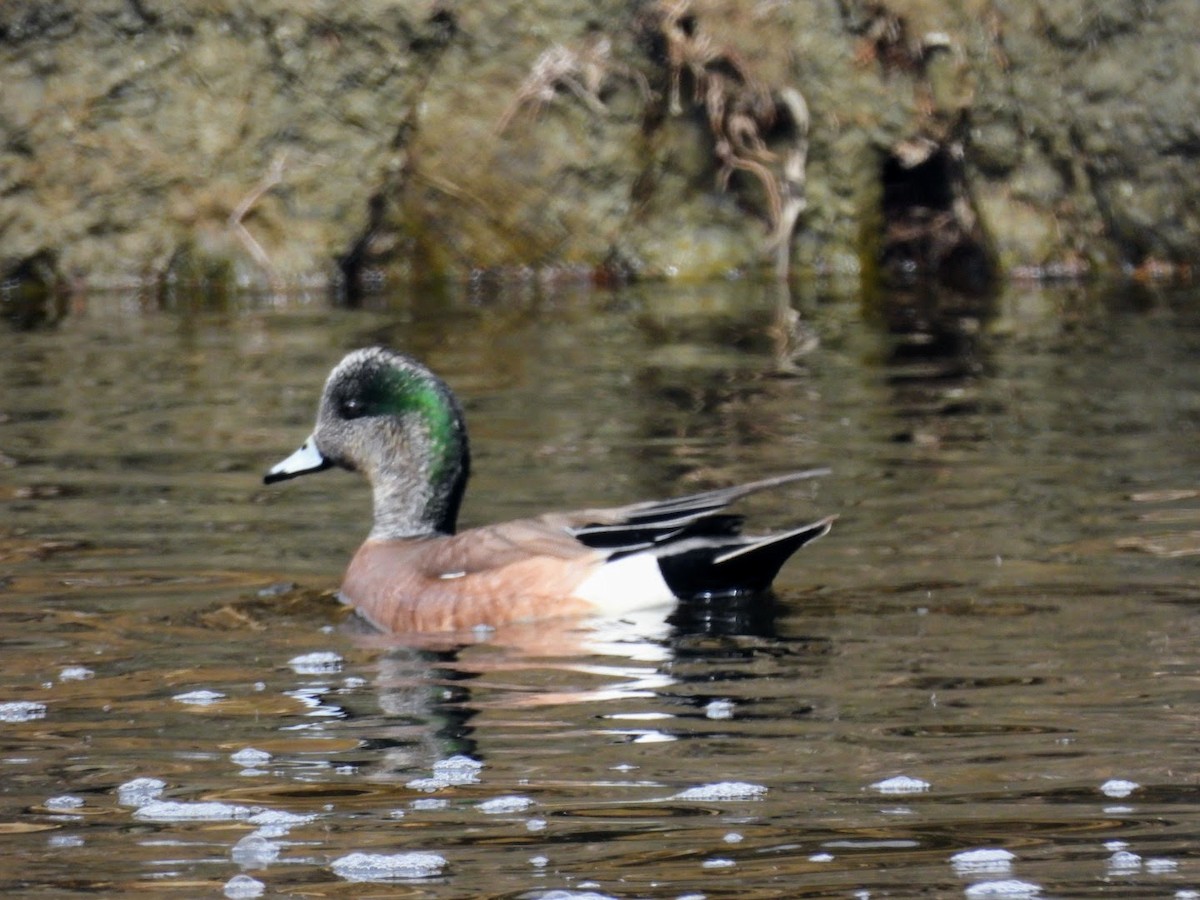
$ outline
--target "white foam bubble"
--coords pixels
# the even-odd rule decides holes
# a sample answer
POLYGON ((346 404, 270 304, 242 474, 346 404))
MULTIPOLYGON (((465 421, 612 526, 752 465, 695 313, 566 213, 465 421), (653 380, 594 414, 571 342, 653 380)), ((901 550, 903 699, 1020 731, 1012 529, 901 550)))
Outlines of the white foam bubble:
POLYGON ((617 732, 622 734, 635 735, 632 739, 632 743, 640 744, 673 742, 679 739, 675 735, 655 730, 647 731, 633 731, 617 732))
POLYGON ((251 824, 257 826, 257 833, 265 837, 278 837, 286 834, 290 829, 313 821, 317 818, 317 814, 302 814, 276 810, 265 809, 253 813, 247 820, 251 824))
POLYGON ((1146 871, 1153 874, 1162 874, 1177 871, 1179 863, 1175 860, 1167 858, 1147 858, 1144 863, 1146 871))
POLYGON ((337 673, 341 671, 344 661, 340 655, 332 651, 316 651, 296 656, 289 660, 288 664, 297 674, 310 675, 320 675, 337 673))
POLYGON ((1132 781, 1120 779, 1110 779, 1100 786, 1101 792, 1110 798, 1119 799, 1127 797, 1141 786, 1137 783, 1132 781))
POLYGON ((707 718, 715 720, 727 720, 733 718, 735 706, 733 702, 725 699, 717 699, 709 702, 705 707, 705 714, 707 718))
POLYGON ((899 775, 871 784, 871 788, 885 794, 903 794, 918 793, 926 791, 931 787, 930 783, 905 775, 899 775))
POLYGON ((413 852, 391 855, 356 852, 335 860, 331 866, 335 874, 346 880, 354 882, 371 882, 430 877, 438 875, 447 864, 445 859, 438 854, 426 852, 413 852))
POLYGON ((1119 850, 1111 855, 1107 861, 1107 869, 1110 875, 1127 875, 1134 874, 1140 871, 1142 866, 1142 857, 1136 853, 1126 850, 1119 850))
POLYGON ((464 755, 456 755, 446 759, 435 762, 433 766, 433 777, 444 780, 448 785, 460 785, 473 784, 479 782, 479 774, 483 767, 483 763, 464 755))
POLYGON ((518 795, 507 795, 490 799, 476 805, 476 809, 486 814, 509 814, 523 811, 533 806, 535 802, 530 798, 518 795))
POLYGON ((165 782, 156 778, 140 777, 118 786, 118 804, 125 806, 142 806, 160 797, 166 786, 165 782))
POLYGON ((46 707, 43 703, 32 701, 9 701, 0 703, 0 723, 8 723, 13 724, 26 722, 44 718, 46 714, 46 707))
POLYGON ((224 886, 224 896, 230 900, 253 900, 263 895, 265 891, 265 883, 244 874, 240 874, 231 878, 224 886))
POLYGON ((279 857, 280 845, 256 832, 245 836, 236 843, 231 850, 231 860, 243 868, 264 868, 279 857))
POLYGON ((423 798, 414 800, 410 804, 410 808, 415 811, 424 811, 441 810, 447 808, 449 804, 448 800, 441 798, 423 798))
POLYGON ((196 690, 175 695, 173 699, 181 703, 192 705, 211 705, 225 698, 225 695, 219 692, 205 689, 196 690))
POLYGON ((94 671, 83 666, 70 666, 62 669, 59 674, 59 679, 61 682, 78 680, 83 680, 91 678, 95 675, 94 671))
POLYGON ((317 818, 316 814, 306 813, 294 813, 285 811, 265 809, 256 812, 248 818, 250 823, 261 826, 286 826, 291 827, 312 822, 317 818))
POLYGON ((734 860, 726 858, 711 858, 702 861, 702 868, 707 869, 729 868, 737 865, 734 860))
POLYGON ((264 765, 272 759, 271 753, 250 747, 248 747, 233 753, 230 757, 231 761, 240 766, 250 768, 264 765))
POLYGON ((708 784, 686 789, 676 794, 673 799, 700 801, 731 801, 754 800, 759 799, 766 794, 768 789, 764 786, 745 782, 722 782, 708 784))
POLYGON ((153 800, 134 810, 134 817, 142 821, 165 822, 210 821, 229 821, 249 818, 252 811, 247 807, 215 801, 173 801, 153 800))
POLYGON ((1002 874, 1010 871, 1014 854, 1007 850, 998 848, 982 848, 962 851, 953 855, 950 860, 955 872, 961 875, 973 874, 1002 874))
POLYGON ((970 900, 992 900, 997 897, 1003 900, 1031 900, 1041 895, 1041 887, 1035 884, 1010 879, 982 882, 969 886, 965 891, 965 896, 970 900))
POLYGON ((63 795, 49 798, 44 802, 44 806, 47 810, 60 811, 70 811, 83 807, 85 802, 83 798, 72 795, 63 795))
POLYGON ((412 790, 428 793, 433 793, 448 786, 448 782, 442 779, 434 777, 423 777, 406 781, 406 787, 412 790))

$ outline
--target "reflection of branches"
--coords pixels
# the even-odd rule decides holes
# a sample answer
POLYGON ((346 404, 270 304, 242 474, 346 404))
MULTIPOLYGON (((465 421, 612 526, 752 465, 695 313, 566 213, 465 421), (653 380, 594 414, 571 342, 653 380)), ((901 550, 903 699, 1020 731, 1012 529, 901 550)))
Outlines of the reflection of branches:
POLYGON ((772 289, 775 298, 773 319, 766 331, 773 344, 773 354, 777 373, 782 375, 798 373, 801 369, 800 360, 820 347, 820 337, 817 331, 792 304, 791 290, 787 281, 781 278, 774 282, 772 289))

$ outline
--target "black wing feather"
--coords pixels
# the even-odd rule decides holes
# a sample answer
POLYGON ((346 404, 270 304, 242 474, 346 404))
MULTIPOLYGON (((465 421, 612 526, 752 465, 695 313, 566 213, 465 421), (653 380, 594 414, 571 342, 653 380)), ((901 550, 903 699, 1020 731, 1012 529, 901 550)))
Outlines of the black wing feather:
POLYGON ((596 522, 572 530, 572 534, 587 546, 614 551, 614 555, 624 555, 653 546, 698 537, 719 538, 740 535, 743 517, 721 512, 732 502, 753 493, 802 479, 807 479, 827 474, 829 470, 822 468, 801 471, 749 483, 666 500, 645 502, 625 508, 625 515, 620 522, 608 524, 596 522))

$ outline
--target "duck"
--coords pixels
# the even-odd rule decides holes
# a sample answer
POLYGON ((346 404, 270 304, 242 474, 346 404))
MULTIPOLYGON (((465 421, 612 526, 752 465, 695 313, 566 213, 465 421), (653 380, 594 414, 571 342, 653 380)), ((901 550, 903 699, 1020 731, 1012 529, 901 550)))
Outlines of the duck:
POLYGON ((373 527, 345 570, 338 597, 379 630, 396 634, 471 631, 548 618, 592 616, 612 617, 697 598, 731 598, 767 592, 781 567, 795 551, 829 532, 834 516, 759 537, 742 534, 743 516, 726 512, 728 505, 748 495, 827 474, 828 468, 808 469, 672 499, 641 501, 618 507, 556 512, 458 531, 458 518, 470 471, 470 448, 462 406, 448 385, 417 359, 382 346, 351 351, 332 370, 321 393, 314 430, 296 451, 266 471, 263 482, 271 484, 337 467, 362 473, 372 487, 373 527))

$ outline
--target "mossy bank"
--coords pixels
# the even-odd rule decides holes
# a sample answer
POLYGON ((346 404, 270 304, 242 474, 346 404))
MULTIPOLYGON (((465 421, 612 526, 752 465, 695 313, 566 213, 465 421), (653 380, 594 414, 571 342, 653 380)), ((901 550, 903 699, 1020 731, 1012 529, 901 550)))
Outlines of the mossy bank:
POLYGON ((381 277, 460 277, 477 270, 532 269, 591 277, 708 276, 764 267, 795 272, 924 272, 973 283, 1004 272, 1044 275, 1162 266, 1186 271, 1200 259, 1200 19, 1191 0, 1028 0, 925 0, 782 2, 562 0, 506 4, 371 0, 358 3, 218 0, 200 5, 151 0, 7 0, 0 9, 0 275, 87 287, 197 277, 250 286, 355 285, 381 277))

